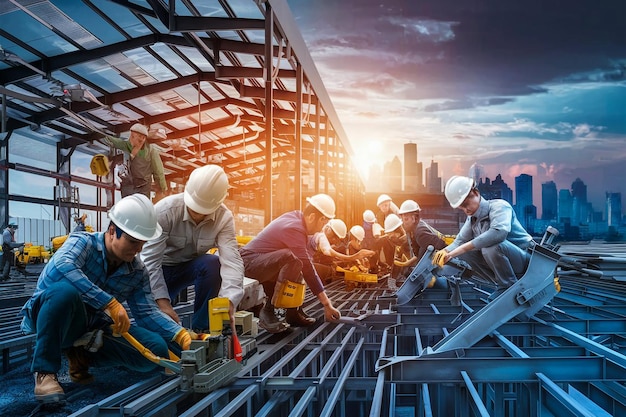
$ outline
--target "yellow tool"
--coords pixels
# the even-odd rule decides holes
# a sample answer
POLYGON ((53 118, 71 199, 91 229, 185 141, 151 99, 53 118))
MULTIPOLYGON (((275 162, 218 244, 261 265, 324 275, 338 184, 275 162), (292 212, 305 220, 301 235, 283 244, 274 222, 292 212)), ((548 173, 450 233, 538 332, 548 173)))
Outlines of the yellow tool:
POLYGON ((218 297, 209 300, 208 306, 209 322, 209 330, 211 336, 220 336, 223 331, 225 321, 230 323, 229 306, 229 299, 224 297, 218 297))
POLYGON ((179 362, 180 358, 170 351, 169 353, 170 359, 165 359, 160 357, 154 353, 144 346, 131 335, 127 332, 125 332, 120 335, 126 340, 134 347, 145 357, 152 362, 178 373, 181 371, 181 366, 179 362))

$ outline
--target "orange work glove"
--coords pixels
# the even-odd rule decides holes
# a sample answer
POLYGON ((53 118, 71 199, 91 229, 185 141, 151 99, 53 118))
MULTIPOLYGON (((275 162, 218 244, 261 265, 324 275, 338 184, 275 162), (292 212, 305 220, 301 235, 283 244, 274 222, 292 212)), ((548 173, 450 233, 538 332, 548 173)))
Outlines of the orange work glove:
POLYGON ((105 308, 106 312, 112 319, 114 323, 111 327, 114 335, 119 335, 128 332, 130 325, 130 320, 126 311, 124 307, 114 298, 107 304, 105 308))
POLYGON ((192 340, 197 340, 206 341, 210 336, 210 334, 202 333, 197 333, 192 330, 190 330, 188 331, 192 340))
POLYGON ((441 249, 434 254, 432 260, 432 264, 441 267, 443 267, 446 262, 446 258, 448 254, 448 253, 445 249, 441 249))
POLYGON ((181 350, 189 350, 191 343, 192 338, 190 334, 186 329, 182 328, 175 336, 173 340, 176 343, 183 349, 181 350))

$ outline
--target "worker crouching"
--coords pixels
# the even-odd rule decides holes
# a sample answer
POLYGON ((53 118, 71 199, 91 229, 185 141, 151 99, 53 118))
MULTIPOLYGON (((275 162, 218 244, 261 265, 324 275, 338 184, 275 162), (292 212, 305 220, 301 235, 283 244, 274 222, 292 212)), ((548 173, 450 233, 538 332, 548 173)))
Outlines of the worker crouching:
POLYGON ((97 233, 73 232, 46 265, 39 278, 33 295, 22 308, 22 331, 27 334, 36 333, 36 338, 31 369, 35 376, 35 398, 43 403, 55 403, 64 401, 64 391, 55 376, 60 369, 62 353, 68 357, 70 378, 73 382, 86 383, 94 379, 89 373, 89 366, 123 366, 132 370, 145 372, 154 370, 159 366, 146 358, 120 335, 128 333, 157 356, 168 357, 168 342, 175 342, 181 349, 188 349, 192 340, 188 331, 161 313, 151 293, 149 277, 137 255, 146 241, 158 237, 161 233, 153 206, 146 196, 136 194, 123 198, 109 210, 110 223, 106 231, 97 233), (123 302, 127 303, 136 322, 131 324, 123 302))

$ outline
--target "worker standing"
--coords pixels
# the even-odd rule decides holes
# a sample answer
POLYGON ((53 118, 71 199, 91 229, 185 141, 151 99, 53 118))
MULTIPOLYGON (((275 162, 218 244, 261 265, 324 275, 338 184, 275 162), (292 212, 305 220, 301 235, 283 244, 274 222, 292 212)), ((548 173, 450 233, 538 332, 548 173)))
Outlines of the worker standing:
MULTIPOLYGON (((142 194, 150 198, 153 178, 158 184, 159 189, 163 192, 167 191, 167 185, 164 174, 164 168, 158 150, 151 145, 148 140, 148 129, 142 124, 136 123, 131 126, 130 131, 130 136, 128 141, 110 136, 106 136, 105 139, 109 145, 121 150, 125 153, 125 162, 122 166, 120 176, 121 182, 120 187, 122 197, 136 193, 142 194)), ((165 138, 165 132, 159 132, 155 138, 159 138, 158 134, 165 138)))
POLYGON ((6 281, 10 279, 10 273, 11 265, 14 259, 13 249, 24 246, 24 243, 15 243, 15 235, 18 225, 14 223, 10 223, 3 231, 2 251, 2 257, 0 261, 1 265, 0 270, 2 274, 0 281, 6 281))
POLYGON ((21 328, 25 334, 36 334, 31 370, 35 377, 35 398, 43 403, 57 403, 64 400, 64 391, 56 378, 61 366, 61 356, 64 351, 69 361, 69 374, 72 382, 87 383, 94 379, 88 372, 90 365, 105 366, 120 365, 133 370, 147 372, 157 369, 158 365, 149 360, 125 339, 118 336, 127 332, 144 346, 160 357, 168 357, 168 343, 175 342, 181 349, 189 349, 191 337, 188 331, 161 313, 150 291, 149 277, 143 264, 136 256, 146 241, 157 237, 162 233, 152 204, 144 195, 136 194, 122 199, 109 210, 110 223, 106 230, 98 233, 74 232, 47 263, 39 277, 34 293, 21 310, 23 317, 21 328), (101 331, 102 339, 87 350, 76 342, 89 331, 101 331), (123 302, 127 303, 135 322, 131 324, 123 302))
POLYGON ((285 321, 278 320, 275 313, 275 307, 282 305, 283 288, 288 282, 294 287, 301 289, 305 282, 324 307, 324 315, 327 320, 338 319, 341 315, 326 295, 323 284, 313 265, 308 248, 308 236, 320 231, 329 220, 335 217, 335 204, 332 198, 325 194, 318 194, 307 198, 307 204, 304 211, 295 210, 281 215, 264 228, 259 234, 240 250, 244 262, 246 276, 258 280, 264 288, 267 298, 266 302, 259 315, 259 326, 271 333, 278 333, 284 331, 291 326, 308 326, 315 323, 315 319, 306 315, 299 305, 287 309, 285 321))
POLYGON ((162 311, 178 322, 179 318, 172 306, 172 302, 183 289, 190 285, 195 286, 194 313, 192 319, 192 329, 202 331, 209 330, 208 300, 219 296, 229 298, 230 304, 231 329, 235 329, 234 315, 237 307, 243 296, 244 265, 239 252, 235 229, 233 213, 223 203, 227 196, 229 187, 227 175, 220 166, 210 164, 193 170, 185 186, 184 192, 165 197, 155 204, 158 220, 163 232, 160 236, 148 242, 141 253, 141 257, 149 273, 154 296, 162 311), (213 248, 217 248, 217 254, 206 253, 213 248))
POLYGON ((445 195, 452 208, 458 208, 466 214, 467 218, 454 241, 445 248, 435 253, 433 263, 442 266, 451 259, 463 255, 463 259, 471 266, 474 274, 495 284, 497 289, 492 296, 496 296, 514 284, 526 271, 530 258, 527 250, 532 243, 532 238, 520 224, 511 205, 507 201, 500 199, 487 200, 481 196, 473 179, 461 176, 454 176, 448 180, 445 189, 445 195))

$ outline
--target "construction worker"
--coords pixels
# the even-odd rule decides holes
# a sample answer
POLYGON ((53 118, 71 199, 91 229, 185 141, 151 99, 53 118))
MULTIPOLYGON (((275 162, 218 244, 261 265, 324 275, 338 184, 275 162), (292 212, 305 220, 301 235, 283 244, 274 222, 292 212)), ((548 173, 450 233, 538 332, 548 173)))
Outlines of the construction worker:
POLYGON ((351 262, 358 261, 373 255, 373 251, 366 249, 361 249, 357 252, 353 254, 346 254, 344 249, 343 254, 338 245, 346 238, 347 232, 347 227, 342 220, 334 218, 328 221, 321 231, 314 234, 310 237, 310 247, 312 254, 314 265, 318 274, 324 280, 330 278, 334 273, 338 262, 351 262))
POLYGON ((422 257, 427 249, 431 244, 435 250, 440 250, 447 246, 441 233, 425 222, 421 217, 421 209, 418 203, 413 200, 405 200, 401 205, 398 213, 402 220, 403 229, 406 231, 409 245, 410 261, 406 266, 414 266, 422 257))
POLYGON ((2 274, 0 281, 6 281, 10 279, 10 273, 11 265, 14 260, 14 254, 13 249, 23 247, 25 243, 15 243, 15 235, 18 225, 14 223, 10 223, 3 231, 2 252, 2 256, 0 262, 1 265, 0 270, 2 274))
POLYGON ((202 332, 209 329, 208 300, 219 296, 229 298, 230 304, 231 330, 235 329, 234 313, 243 296, 244 265, 238 250, 233 214, 223 203, 228 194, 229 184, 227 175, 221 166, 208 164, 193 171, 185 185, 184 192, 168 196, 157 202, 155 206, 159 223, 164 231, 160 236, 148 242, 141 253, 141 257, 149 273, 154 296, 161 310, 178 322, 179 318, 172 306, 172 302, 182 290, 191 285, 195 286, 194 312, 191 325, 192 329, 202 332), (206 253, 213 248, 217 248, 217 254, 206 253))
POLYGON ((307 198, 307 204, 303 211, 296 210, 285 213, 272 221, 259 234, 240 250, 244 263, 246 276, 258 280, 264 288, 267 300, 259 315, 259 326, 271 333, 283 332, 291 326, 310 326, 317 320, 305 314, 301 307, 287 308, 287 313, 284 321, 278 319, 275 314, 275 306, 281 305, 284 286, 289 282, 297 286, 302 285, 302 278, 324 307, 324 314, 327 321, 340 318, 341 314, 332 304, 324 290, 324 286, 313 265, 308 248, 308 236, 320 231, 329 220, 335 217, 335 204, 332 198, 325 194, 318 194, 307 198))
POLYGON ((497 290, 492 294, 492 298, 513 285, 526 271, 530 258, 527 250, 532 243, 532 238, 520 224, 511 205, 507 201, 500 199, 487 200, 482 197, 472 177, 454 176, 448 180, 445 189, 445 195, 452 208, 458 208, 466 214, 467 218, 455 239, 451 244, 435 253, 432 263, 442 266, 451 259, 460 256, 471 266, 474 274, 495 284, 497 290))
POLYGON ((35 398, 44 403, 56 403, 64 401, 64 391, 58 382, 56 373, 61 369, 61 356, 64 351, 69 361, 69 377, 75 383, 88 383, 94 379, 89 372, 89 365, 106 366, 123 366, 132 370, 146 372, 156 370, 158 365, 149 360, 124 338, 118 336, 129 334, 156 355, 168 358, 168 343, 175 342, 181 349, 189 349, 191 337, 188 331, 161 313, 150 291, 149 277, 143 263, 136 257, 146 241, 157 237, 162 233, 152 203, 144 195, 136 194, 122 199, 109 210, 110 223, 103 233, 73 232, 46 265, 40 275, 34 293, 21 310, 23 317, 21 328, 25 334, 36 334, 31 370, 35 377, 35 398), (132 325, 123 304, 127 303, 134 320, 132 325))
POLYGON ((377 222, 380 224, 384 224, 384 221, 387 216, 392 213, 397 215, 399 209, 394 202, 393 204, 392 198, 386 194, 382 194, 377 198, 377 202, 376 204, 379 210, 376 216, 377 222))
POLYGON ((148 140, 148 129, 142 124, 136 123, 131 126, 130 131, 130 136, 128 141, 110 136, 105 136, 105 140, 109 145, 121 150, 125 153, 125 163, 121 166, 120 177, 121 182, 120 187, 122 197, 136 193, 141 193, 150 199, 153 177, 158 184, 160 190, 164 193, 168 189, 164 174, 164 168, 158 150, 151 145, 148 140))

